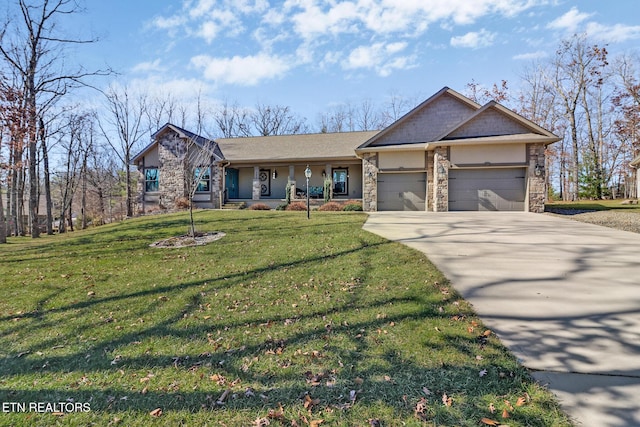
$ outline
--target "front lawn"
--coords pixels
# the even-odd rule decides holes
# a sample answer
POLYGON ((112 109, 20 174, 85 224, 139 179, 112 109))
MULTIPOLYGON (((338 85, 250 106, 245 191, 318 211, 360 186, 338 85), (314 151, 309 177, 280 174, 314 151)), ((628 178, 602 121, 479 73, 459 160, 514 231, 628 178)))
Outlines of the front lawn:
POLYGON ((346 426, 461 425, 560 426, 569 424, 551 394, 536 385, 428 260, 421 253, 361 230, 365 213, 313 213, 310 221, 303 212, 201 211, 196 213, 199 231, 224 231, 227 236, 206 246, 175 249, 149 248, 149 243, 187 232, 189 216, 182 214, 152 216, 62 236, 46 236, 38 240, 11 238, 8 245, 0 245, 0 398, 0 425, 243 426, 346 426))
POLYGON ((619 210, 640 212, 640 206, 635 199, 616 199, 614 200, 584 200, 572 202, 559 201, 546 203, 545 210, 549 212, 566 211, 586 211, 619 210), (634 204, 629 203, 632 200, 634 204))

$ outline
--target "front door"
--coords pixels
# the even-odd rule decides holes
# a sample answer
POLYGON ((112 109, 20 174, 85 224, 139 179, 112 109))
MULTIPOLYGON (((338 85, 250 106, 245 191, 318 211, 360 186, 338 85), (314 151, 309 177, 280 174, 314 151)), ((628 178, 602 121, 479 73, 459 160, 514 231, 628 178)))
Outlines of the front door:
POLYGON ((239 169, 227 168, 226 171, 225 188, 227 195, 227 199, 235 199, 239 198, 239 184, 238 186, 239 178, 239 169))

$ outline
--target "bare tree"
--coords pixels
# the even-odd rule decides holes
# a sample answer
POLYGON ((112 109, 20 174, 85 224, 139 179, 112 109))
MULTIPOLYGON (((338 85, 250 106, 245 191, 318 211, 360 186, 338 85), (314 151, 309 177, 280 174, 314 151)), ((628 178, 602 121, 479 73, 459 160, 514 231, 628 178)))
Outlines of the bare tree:
POLYGON ((216 125, 218 133, 225 138, 230 138, 242 136, 251 136, 250 121, 249 122, 250 114, 248 110, 239 106, 237 101, 230 104, 228 100, 225 100, 218 108, 213 111, 212 115, 216 125))
POLYGON ((126 215, 129 217, 133 216, 133 184, 130 166, 131 160, 136 148, 147 133, 148 128, 144 126, 144 120, 147 109, 147 96, 144 92, 133 96, 128 86, 111 85, 105 93, 106 107, 109 113, 99 120, 98 124, 105 139, 119 159, 125 172, 126 198, 126 215))
POLYGON ((20 79, 23 90, 25 113, 26 140, 28 151, 29 191, 29 212, 31 219, 31 234, 35 239, 40 233, 37 217, 38 211, 38 187, 39 179, 36 168, 38 140, 38 117, 71 89, 82 85, 85 78, 91 76, 109 74, 105 71, 96 71, 88 72, 81 67, 71 72, 65 69, 66 60, 65 47, 73 44, 94 43, 95 39, 84 40, 66 38, 58 32, 58 19, 79 12, 77 4, 74 0, 43 0, 36 2, 25 0, 16 0, 17 9, 16 16, 10 17, 0 30, 0 56, 20 79))
POLYGON ((277 105, 267 105, 259 103, 255 105, 255 110, 251 115, 251 122, 257 134, 261 136, 281 135, 300 134, 308 132, 308 127, 304 118, 302 118, 291 112, 290 107, 277 105))
POLYGON ((620 143, 621 151, 621 163, 618 169, 619 178, 624 186, 624 197, 636 197, 638 193, 636 176, 637 170, 629 166, 629 162, 635 159, 640 153, 640 78, 637 67, 640 60, 638 56, 624 55, 617 59, 614 65, 614 74, 618 83, 615 90, 612 100, 613 107, 618 114, 614 122, 614 132, 620 143))
POLYGON ((395 122, 410 110, 414 103, 402 96, 397 91, 392 91, 388 96, 383 106, 381 121, 381 127, 385 127, 395 122))
POLYGON ((510 99, 508 83, 506 80, 501 80, 501 84, 494 83, 490 89, 489 89, 472 79, 472 81, 466 85, 467 89, 467 93, 464 95, 478 104, 484 104, 492 100, 499 103, 507 103, 510 99))
MULTIPOLYGON (((157 94, 149 97, 145 111, 147 119, 149 135, 157 130, 166 123, 173 123, 175 119, 177 119, 180 112, 178 103, 174 96, 170 93, 165 94, 157 94)), ((179 123, 175 123, 181 126, 185 126, 184 119, 179 123)))
MULTIPOLYGON (((564 128, 562 118, 562 114, 558 112, 555 92, 546 79, 543 64, 533 62, 530 66, 526 67, 521 75, 520 93, 518 97, 517 105, 514 109, 521 115, 551 131, 558 135, 564 135, 564 128)), ((547 185, 548 189, 553 190, 552 179, 558 178, 559 197, 563 198, 564 179, 566 175, 565 144, 564 138, 559 145, 551 145, 546 148, 545 165, 547 185)))

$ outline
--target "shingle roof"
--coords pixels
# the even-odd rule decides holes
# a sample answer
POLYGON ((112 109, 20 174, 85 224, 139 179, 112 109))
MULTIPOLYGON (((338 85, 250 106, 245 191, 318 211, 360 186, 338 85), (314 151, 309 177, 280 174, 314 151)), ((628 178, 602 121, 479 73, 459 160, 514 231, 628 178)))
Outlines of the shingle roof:
POLYGON ((362 131, 358 132, 304 134, 277 136, 255 137, 216 139, 216 141, 226 160, 233 162, 284 161, 318 161, 334 159, 356 159, 355 149, 380 131, 362 131))

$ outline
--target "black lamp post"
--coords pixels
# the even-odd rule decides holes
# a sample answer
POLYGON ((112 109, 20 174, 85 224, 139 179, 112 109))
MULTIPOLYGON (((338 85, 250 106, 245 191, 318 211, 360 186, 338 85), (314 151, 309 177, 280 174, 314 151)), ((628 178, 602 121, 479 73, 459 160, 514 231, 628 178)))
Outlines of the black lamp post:
POLYGON ((306 179, 306 185, 307 205, 307 217, 309 220, 310 216, 310 201, 309 184, 309 180, 312 174, 310 167, 309 168, 308 164, 304 172, 306 179))

